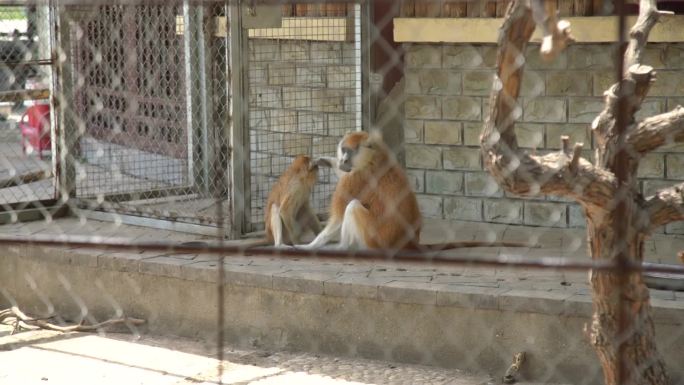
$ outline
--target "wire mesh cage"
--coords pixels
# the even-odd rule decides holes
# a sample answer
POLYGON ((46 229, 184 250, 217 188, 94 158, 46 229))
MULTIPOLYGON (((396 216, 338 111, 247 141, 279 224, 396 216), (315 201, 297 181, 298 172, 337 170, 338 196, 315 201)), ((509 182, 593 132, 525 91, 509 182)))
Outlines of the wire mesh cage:
MULTIPOLYGON (((296 155, 320 156, 334 154, 338 141, 346 132, 361 130, 361 58, 360 5, 352 3, 297 5, 292 9, 285 6, 280 28, 253 29, 248 40, 249 62, 249 103, 250 181, 249 227, 254 230, 263 225, 263 211, 268 196, 274 183, 290 164, 296 155)), ((318 213, 325 214, 336 182, 334 174, 327 169, 319 173, 319 180, 313 191, 312 204, 318 213)))
POLYGON ((684 93, 684 8, 675 1, 496 0, 308 1, 252 0, 118 1, 44 0, 0 4, 0 346, 14 370, 0 366, 0 383, 125 381, 123 372, 139 380, 187 383, 455 383, 664 384, 684 381, 680 359, 684 340, 682 228, 684 93), (28 351, 40 359, 59 352, 63 368, 21 366, 28 351), (122 340, 143 338, 130 355, 122 340), (88 368, 96 360, 107 375, 97 377, 88 368), (62 332, 99 332, 90 337, 62 332), (180 337, 208 340, 203 346, 180 337), (160 343, 154 335, 174 336, 160 343))
POLYGON ((74 75, 71 86, 75 103, 69 114, 74 131, 79 132, 72 149, 76 183, 75 195, 83 199, 82 206, 104 208, 108 211, 131 213, 146 212, 145 217, 197 223, 216 223, 206 211, 212 207, 214 192, 224 188, 209 173, 214 170, 210 157, 220 153, 221 141, 215 139, 224 125, 220 119, 225 119, 225 53, 226 44, 212 34, 211 28, 216 7, 185 7, 181 4, 157 5, 67 6, 63 14, 69 51, 73 56, 72 64, 74 75))
POLYGON ((137 192, 166 187, 188 186, 187 145, 188 130, 186 126, 185 89, 182 64, 185 60, 182 37, 178 36, 174 27, 179 9, 172 7, 138 7, 104 6, 78 16, 78 23, 74 23, 71 49, 74 54, 74 71, 83 77, 76 82, 83 82, 76 93, 75 115, 83 116, 83 122, 76 122, 87 129, 79 144, 80 155, 84 160, 84 167, 97 167, 84 172, 86 179, 76 192, 80 196, 137 192))

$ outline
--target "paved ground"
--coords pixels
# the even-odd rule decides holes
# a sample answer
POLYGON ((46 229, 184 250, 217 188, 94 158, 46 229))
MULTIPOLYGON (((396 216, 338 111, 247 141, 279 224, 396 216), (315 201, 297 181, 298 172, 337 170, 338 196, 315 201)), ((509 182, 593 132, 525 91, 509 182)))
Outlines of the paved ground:
MULTIPOLYGON (((78 333, 65 334, 43 330, 23 332, 10 336, 11 326, 0 325, 0 385, 35 384, 48 385, 105 384, 185 385, 218 383, 218 378, 214 347, 192 340, 177 338, 144 337, 136 341, 130 334, 110 333, 106 335, 78 333)), ((492 382, 488 376, 471 375, 455 370, 377 361, 276 352, 236 350, 229 347, 225 350, 224 373, 221 379, 223 384, 285 385, 408 384, 484 385, 492 382)))

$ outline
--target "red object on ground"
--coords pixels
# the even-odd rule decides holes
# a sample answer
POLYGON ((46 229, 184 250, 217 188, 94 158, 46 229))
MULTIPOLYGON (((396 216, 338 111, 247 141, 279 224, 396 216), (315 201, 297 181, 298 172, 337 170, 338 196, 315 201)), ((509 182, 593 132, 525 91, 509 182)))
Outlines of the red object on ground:
POLYGON ((26 155, 27 143, 39 154, 40 159, 42 159, 42 150, 51 150, 50 127, 50 106, 46 104, 41 104, 28 107, 26 111, 22 116, 19 125, 22 137, 22 149, 26 155))

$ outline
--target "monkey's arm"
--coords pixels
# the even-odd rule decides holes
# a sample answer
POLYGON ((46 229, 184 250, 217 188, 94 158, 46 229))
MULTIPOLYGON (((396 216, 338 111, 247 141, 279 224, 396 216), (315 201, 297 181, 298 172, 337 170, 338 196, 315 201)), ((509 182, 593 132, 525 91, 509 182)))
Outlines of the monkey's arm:
POLYGON ((321 157, 317 158, 316 162, 319 166, 332 168, 336 174, 338 178, 341 178, 344 174, 345 172, 339 169, 338 164, 338 159, 335 157, 321 157))
POLYGON ((341 220, 332 217, 325 227, 316 237, 312 242, 306 245, 298 245, 295 247, 307 250, 317 249, 327 244, 328 243, 339 234, 341 226, 341 220))

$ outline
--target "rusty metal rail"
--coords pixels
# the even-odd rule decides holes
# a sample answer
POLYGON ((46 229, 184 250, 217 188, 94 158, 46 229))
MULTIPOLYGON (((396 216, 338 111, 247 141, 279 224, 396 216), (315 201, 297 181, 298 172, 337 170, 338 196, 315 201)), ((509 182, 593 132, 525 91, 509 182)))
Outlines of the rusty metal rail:
POLYGON ((189 242, 184 243, 164 242, 134 242, 124 239, 78 236, 0 236, 0 245, 11 246, 32 245, 44 247, 84 247, 112 251, 161 251, 171 253, 199 253, 219 255, 248 255, 252 257, 313 257, 325 259, 351 261, 414 262, 426 264, 447 265, 463 265, 487 267, 507 267, 586 271, 590 270, 603 271, 615 271, 622 269, 634 271, 684 274, 684 266, 629 263, 625 266, 620 266, 614 261, 580 261, 563 257, 528 257, 521 255, 504 255, 496 257, 481 257, 469 255, 444 255, 445 251, 429 252, 419 252, 388 250, 370 250, 358 251, 336 250, 306 250, 293 247, 277 248, 249 245, 228 245, 219 243, 189 242))

